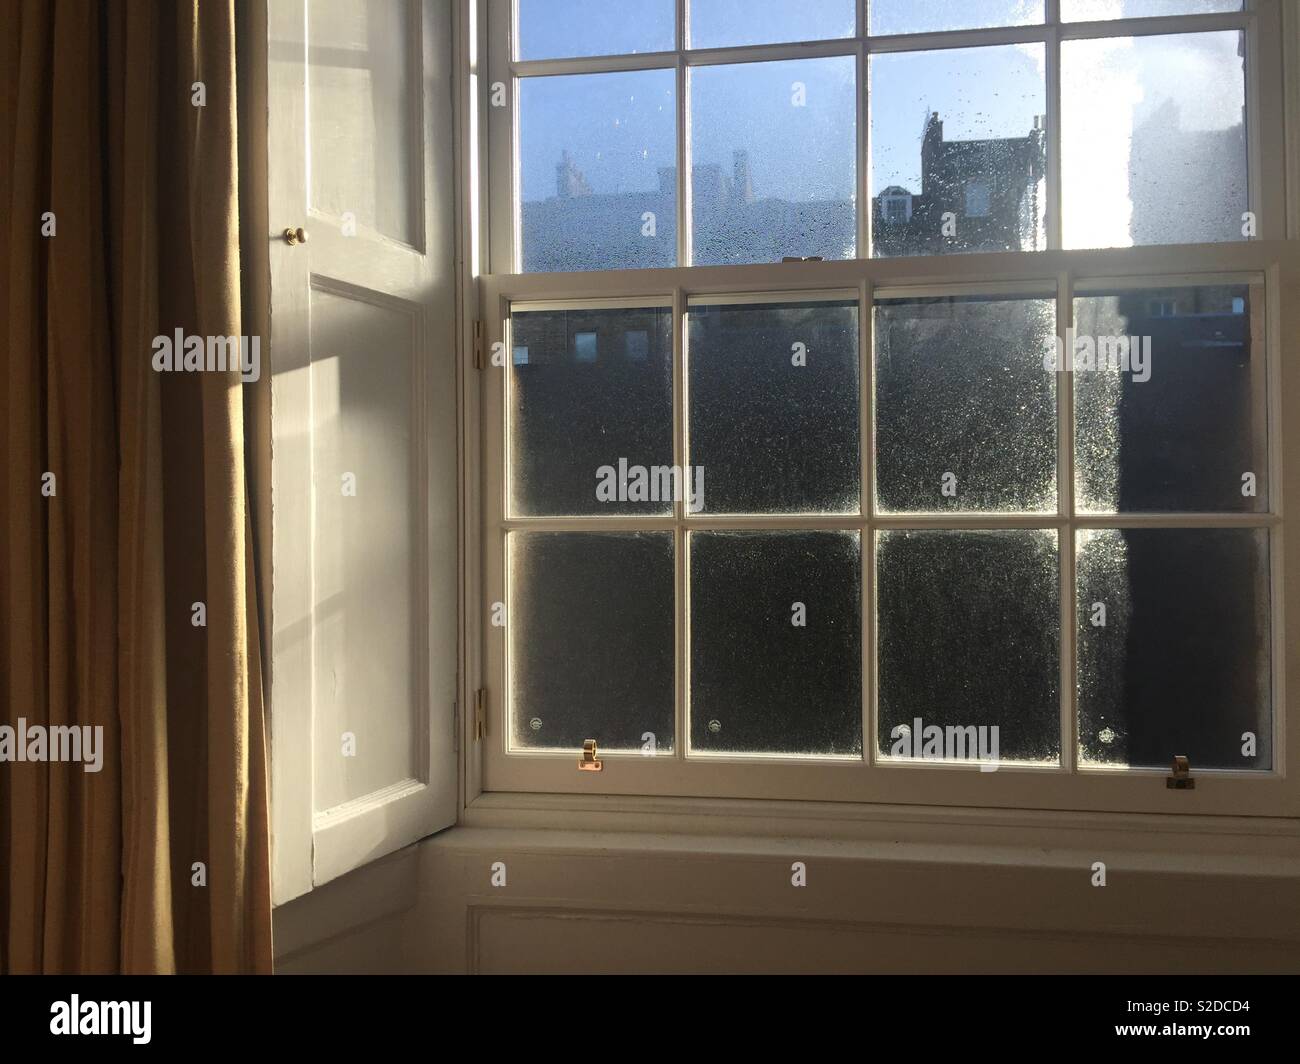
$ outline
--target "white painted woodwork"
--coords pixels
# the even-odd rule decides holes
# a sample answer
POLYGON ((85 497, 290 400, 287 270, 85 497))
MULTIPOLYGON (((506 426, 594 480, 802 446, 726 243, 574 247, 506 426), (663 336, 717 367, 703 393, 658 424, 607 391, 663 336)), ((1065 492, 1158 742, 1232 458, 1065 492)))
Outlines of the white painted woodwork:
POLYGON ((821 804, 499 795, 475 801, 469 822, 355 873, 276 911, 277 972, 611 972, 985 972, 1294 972, 1300 969, 1300 839, 1285 822, 1270 818, 1115 817, 1095 814, 856 808, 853 815, 821 804), (792 886, 791 864, 805 862, 806 887, 792 886), (491 868, 497 861, 506 865, 506 885, 492 887, 491 868), (1107 886, 1092 886, 1092 864, 1107 866, 1107 886))
MULTIPOLYGON (((905 774, 844 787, 844 770, 818 788, 825 764, 706 764, 650 778, 637 759, 580 779, 569 758, 505 757, 502 703, 489 697, 487 743, 473 743, 471 713, 464 717, 465 808, 458 827, 346 876, 276 911, 276 970, 290 972, 688 971, 1249 972, 1300 970, 1300 838, 1296 831, 1300 729, 1280 715, 1276 739, 1288 774, 1262 781, 1264 792, 1225 800, 1228 779, 1180 795, 1197 803, 1194 816, 1172 791, 1165 809, 1140 812, 1161 780, 1085 780, 1082 791, 1058 780, 1069 771, 1018 779, 997 773, 1001 794, 965 786, 966 773, 904 785, 905 774), (789 887, 789 864, 807 861, 810 887, 789 887), (508 888, 492 888, 488 872, 496 860, 508 864, 508 888), (1108 886, 1092 888, 1089 869, 1096 859, 1108 863, 1108 886)), ((668 299, 681 309, 691 295, 859 287, 868 295, 889 288, 1040 281, 1064 301, 1090 278, 1176 276, 1208 281, 1215 271, 1266 277, 1271 447, 1280 486, 1294 489, 1300 456, 1295 433, 1277 433, 1300 417, 1295 341, 1300 315, 1300 121, 1300 15, 1291 3, 1257 0, 1255 96, 1261 133, 1251 151, 1271 229, 1249 244, 991 256, 489 278, 480 295, 489 341, 499 339, 507 301, 668 299)), ((473 374, 462 381, 467 589, 477 587, 479 536, 485 553, 482 593, 467 593, 465 655, 472 678, 483 653, 488 686, 500 690, 500 667, 479 603, 502 593, 498 552, 501 438, 497 431, 499 382, 482 390, 473 374)), ((462 0, 459 62, 468 83, 481 82, 462 113, 459 168, 472 181, 461 211, 504 272, 512 239, 508 221, 490 228, 472 206, 476 175, 498 195, 510 172, 483 165, 469 152, 480 131, 510 159, 510 122, 486 103, 485 86, 508 72, 504 34, 487 33, 485 66, 474 43, 474 14, 482 28, 488 0, 462 0)), ((1300 609, 1300 565, 1276 551, 1272 557, 1282 613, 1300 609)), ((1300 688, 1300 648, 1275 629, 1275 668, 1292 692, 1300 688)), ((1285 507, 1280 493, 1267 520, 1280 542, 1285 507)), ((900 40, 900 48, 943 44, 935 37, 900 40)), ((989 43, 975 30, 964 43, 989 43)))
MULTIPOLYGON (((1295 371, 1300 244, 1287 238, 1287 195, 1295 218, 1298 181, 1287 180, 1287 149, 1295 157, 1295 121, 1286 121, 1285 106, 1300 100, 1296 19, 1278 0, 1257 0, 1238 13, 1031 26, 781 44, 698 51, 679 46, 671 52, 524 61, 513 58, 511 0, 489 0, 483 50, 489 84, 504 84, 503 106, 486 109, 484 192, 490 218, 489 271, 480 287, 485 344, 509 343, 510 308, 673 305, 678 319, 693 299, 808 298, 846 290, 857 294, 864 338, 868 335, 872 300, 884 297, 1007 291, 1056 295, 1060 327, 1067 325, 1073 294, 1090 285, 1213 284, 1225 279, 1262 286, 1266 306, 1257 400, 1269 410, 1254 423, 1268 426, 1269 510, 1250 515, 1124 515, 1120 520, 1076 515, 1066 491, 1055 515, 893 517, 874 513, 869 448, 863 447, 863 513, 855 517, 733 518, 680 514, 672 518, 508 518, 505 505, 508 374, 487 372, 482 395, 483 602, 508 601, 505 536, 510 530, 676 529, 679 545, 686 530, 706 528, 826 527, 859 529, 865 536, 885 527, 1053 527, 1068 541, 1074 529, 1099 525, 1242 525, 1268 528, 1270 536, 1274 766, 1267 772, 1199 771, 1196 791, 1168 790, 1163 769, 1100 770, 1075 765, 1073 558, 1061 551, 1061 765, 1052 767, 1004 765, 997 773, 879 761, 869 745, 860 763, 818 758, 695 755, 679 742, 672 757, 609 754, 602 774, 575 772, 575 753, 510 752, 507 630, 480 626, 487 705, 485 742, 467 750, 484 792, 572 793, 587 796, 648 795, 1037 809, 1300 817, 1300 736, 1288 692, 1298 688, 1300 644, 1286 638, 1286 617, 1300 611, 1300 559, 1284 551, 1285 498, 1300 491, 1300 440, 1288 427, 1300 418, 1300 382, 1295 371), (874 52, 1040 41, 1048 46, 1050 80, 1060 40, 1098 36, 1207 31, 1239 28, 1246 34, 1250 201, 1258 210, 1258 240, 1198 245, 1062 250, 1057 231, 1048 251, 560 273, 520 273, 513 202, 517 194, 517 78, 628 69, 678 68, 679 172, 689 171, 681 148, 690 105, 679 76, 686 67, 726 61, 793 59, 805 55, 857 55, 860 66, 874 52)), ((679 564, 677 603, 677 735, 688 735, 686 690, 688 570, 679 564)), ((875 735, 872 580, 864 580, 864 736, 875 735)), ((1072 484, 1073 412, 1068 374, 1063 377, 1058 412, 1058 484, 1072 484)), ((685 453, 681 327, 674 329, 676 460, 685 453)), ((867 124, 859 113, 858 217, 868 203, 867 124)), ((871 424, 872 376, 869 342, 861 343, 862 425, 871 424)), ((1059 223, 1059 181, 1049 189, 1049 228, 1059 223)), ((690 204, 679 185, 678 233, 685 233, 690 204)), ((1058 115, 1049 123, 1049 148, 1059 164, 1058 115)))
POLYGON ((458 514, 455 232, 452 85, 452 12, 449 0, 269 0, 267 17, 273 405, 272 782, 274 893, 277 904, 454 822, 457 807, 453 709, 457 696, 458 514), (277 234, 302 225, 307 243, 291 247, 277 234))

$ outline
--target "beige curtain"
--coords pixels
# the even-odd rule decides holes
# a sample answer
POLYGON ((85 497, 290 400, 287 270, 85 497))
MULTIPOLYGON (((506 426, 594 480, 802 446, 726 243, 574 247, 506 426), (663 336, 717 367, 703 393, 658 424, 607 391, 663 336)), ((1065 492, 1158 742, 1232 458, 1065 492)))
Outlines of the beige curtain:
POLYGON ((0 380, 4 461, 0 477, 0 724, 103 726, 104 768, 92 774, 78 764, 0 763, 0 972, 237 972, 271 970, 267 770, 256 556, 260 455, 253 452, 270 373, 264 347, 261 382, 242 385, 236 372, 157 373, 151 366, 154 336, 252 334, 241 296, 235 0, 135 0, 98 4, 77 0, 8 0, 0 46, 2 197, 0 380), (196 601, 206 608, 206 628, 192 624, 196 601))

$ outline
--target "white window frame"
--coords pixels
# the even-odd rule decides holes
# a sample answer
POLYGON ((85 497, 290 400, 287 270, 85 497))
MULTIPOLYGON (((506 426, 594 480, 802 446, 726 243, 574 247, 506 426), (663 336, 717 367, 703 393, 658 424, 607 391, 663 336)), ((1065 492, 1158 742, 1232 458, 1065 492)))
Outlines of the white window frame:
MULTIPOLYGON (((1282 433, 1282 426, 1300 424, 1300 383, 1291 367, 1300 359, 1300 308, 1284 304, 1284 293, 1300 289, 1299 198, 1285 183, 1286 161, 1298 158, 1283 121, 1284 99, 1297 100, 1295 62, 1283 71, 1283 33, 1298 34, 1300 19, 1275 0, 1253 0, 1245 13, 1058 24, 1056 0, 1051 0, 1045 25, 785 45, 686 51, 681 38, 687 0, 678 0, 678 50, 668 53, 515 63, 510 59, 514 29, 511 0, 483 0, 485 77, 479 80, 476 119, 485 136, 487 165, 479 170, 487 217, 470 217, 476 255, 510 268, 481 276, 475 294, 485 353, 499 342, 510 352, 509 308, 671 305, 674 310, 674 461, 680 464, 686 442, 682 403, 684 313, 693 298, 813 297, 835 290, 856 292, 859 305, 863 444, 870 434, 872 302, 884 296, 1007 292, 1055 295, 1059 330, 1071 326, 1073 294, 1083 287, 1151 287, 1238 282, 1262 284, 1265 297, 1264 363, 1268 386, 1269 510, 1250 515, 1133 515, 1097 519, 1075 516, 1071 508, 1073 403, 1069 374, 1058 375, 1058 514, 1046 518, 960 514, 897 518, 874 514, 870 446, 863 445, 863 515, 852 518, 724 518, 678 512, 671 518, 507 519, 505 467, 509 374, 486 363, 467 393, 467 448, 481 508, 465 526, 481 552, 479 603, 468 620, 481 636, 468 667, 486 692, 482 733, 466 719, 466 802, 486 792, 667 796, 1139 813, 1300 816, 1300 723, 1288 722, 1287 679, 1300 690, 1300 653, 1286 645, 1284 618, 1300 609, 1300 560, 1281 549, 1286 498, 1300 497, 1300 432, 1282 433), (689 218, 685 125, 687 66, 707 63, 856 54, 860 87, 870 52, 1010 43, 1041 40, 1047 44, 1049 197, 1046 251, 571 273, 515 273, 518 230, 512 199, 517 174, 515 75, 674 67, 678 70, 678 220, 689 218), (1082 768, 1075 763, 1073 528, 1266 526, 1270 532, 1274 767, 1269 771, 1194 770, 1196 790, 1166 789, 1167 769, 1082 768), (1053 527, 1060 529, 1062 764, 1050 768, 1004 764, 996 774, 948 764, 893 763, 875 758, 873 532, 893 526, 962 528, 1053 527), (687 754, 685 613, 689 601, 683 537, 689 528, 854 527, 863 535, 864 754, 861 760, 687 754), (1229 28, 1246 30, 1249 204, 1258 221, 1257 238, 1234 243, 1067 251, 1060 248, 1059 42, 1066 39, 1190 32, 1229 28), (489 604, 508 600, 505 535, 515 529, 642 529, 659 527, 674 530, 677 602, 676 740, 673 755, 606 754, 602 773, 578 773, 577 754, 507 752, 507 631, 488 622, 489 604), (505 107, 488 102, 497 82, 505 89, 505 107), (490 32, 505 17, 510 33, 490 32)), ((870 247, 865 93, 859 91, 858 228, 860 254, 870 247)), ((679 223, 679 261, 684 261, 688 227, 679 223)))
POLYGON ((512 273, 520 270, 520 220, 512 208, 520 183, 517 127, 517 80, 523 77, 657 69, 675 69, 678 268, 690 263, 691 170, 688 79, 691 67, 853 55, 857 80, 856 157, 857 248, 860 258, 871 256, 870 133, 866 85, 870 54, 1040 42, 1045 46, 1048 170, 1046 216, 1047 250, 1061 249, 1061 185, 1060 46, 1063 41, 1108 37, 1144 36, 1240 29, 1246 34, 1246 111, 1254 120, 1247 123, 1248 200, 1259 221, 1257 239, 1285 239, 1285 194, 1281 167, 1273 168, 1273 145, 1265 144, 1261 130, 1282 131, 1282 0, 1246 0, 1243 12, 1060 23, 1059 0, 1045 0, 1047 20, 1038 25, 877 36, 865 33, 869 0, 858 0, 858 35, 834 40, 704 49, 688 49, 684 36, 689 0, 677 0, 677 38, 675 51, 565 59, 517 60, 513 57, 517 29, 514 0, 486 0, 487 94, 501 89, 502 106, 487 106, 487 273, 512 273))

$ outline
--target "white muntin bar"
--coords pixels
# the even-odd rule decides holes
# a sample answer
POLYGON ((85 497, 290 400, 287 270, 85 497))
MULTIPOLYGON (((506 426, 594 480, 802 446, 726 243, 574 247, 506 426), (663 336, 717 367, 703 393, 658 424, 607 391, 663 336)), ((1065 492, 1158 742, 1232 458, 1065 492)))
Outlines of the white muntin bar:
POLYGON ((1085 286, 1168 284, 1172 285, 1233 283, 1261 276, 1273 263, 1300 264, 1300 248, 1291 240, 1255 240, 1223 243, 1025 252, 995 252, 907 257, 622 270, 484 275, 486 302, 494 294, 513 301, 569 301, 610 298, 640 299, 652 295, 663 300, 678 287, 689 297, 754 292, 808 292, 855 289, 864 279, 890 296, 892 289, 938 285, 990 294, 1005 291, 1036 292, 1025 284, 1036 283, 1046 295, 1054 291, 1059 273, 1067 270, 1085 286))

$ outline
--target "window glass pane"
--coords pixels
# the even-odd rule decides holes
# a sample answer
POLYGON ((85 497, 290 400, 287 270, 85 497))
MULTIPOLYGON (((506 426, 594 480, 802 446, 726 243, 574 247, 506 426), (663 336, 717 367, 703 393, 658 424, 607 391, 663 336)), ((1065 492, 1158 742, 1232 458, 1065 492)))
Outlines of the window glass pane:
POLYGON ((675 73, 671 70, 642 71, 524 78, 518 81, 522 260, 524 271, 555 271, 676 266, 676 158, 675 73))
POLYGON ((960 756, 962 741, 968 754, 973 740, 1002 761, 1057 762, 1060 754, 1059 695, 1059 594, 1056 532, 1047 530, 994 530, 986 531, 881 531, 877 543, 878 742, 882 756, 960 756), (931 726, 954 729, 952 741, 926 751, 931 726))
POLYGON ((1267 468, 1262 294, 1246 286, 1225 285, 1120 292, 1075 298, 1073 379, 1076 416, 1076 507, 1084 512, 1259 511, 1267 508, 1267 468))
POLYGON ((578 362, 593 363, 597 360, 598 345, 597 340, 597 333, 588 331, 589 332, 579 332, 574 335, 574 361, 578 362))
POLYGON ((649 333, 644 330, 633 330, 625 333, 626 355, 630 361, 644 362, 648 360, 650 349, 649 333))
POLYGON ((675 641, 673 536, 670 532, 620 533, 516 532, 509 539, 511 585, 508 620, 511 658, 512 747, 581 750, 584 739, 595 738, 600 750, 641 750, 652 732, 657 752, 671 752, 674 743, 675 641))
POLYGON ((1123 18, 1148 17, 1242 11, 1242 0, 1061 0, 1060 7, 1062 21, 1087 21, 1123 18))
POLYGON ((860 537, 857 532, 817 531, 813 532, 700 532, 690 534, 691 622, 691 748, 697 752, 813 754, 859 756, 862 750, 860 537))
POLYGON ((1266 769, 1271 767, 1269 551, 1266 529, 1110 529, 1078 531, 1078 695, 1080 756, 1083 763, 1169 768, 1175 755, 1187 755, 1193 768, 1266 769))
POLYGON ((1244 74, 1244 35, 1237 31, 1065 41, 1061 44, 1063 237, 1067 248, 1242 240, 1248 204, 1244 74))
POLYGON ((518 0, 518 23, 517 58, 525 60, 666 51, 675 48, 675 0, 518 0))
POLYGON ((870 32, 877 35, 926 32, 1041 23, 1044 19, 1044 0, 924 0, 870 0, 870 32))
POLYGON ((1007 250, 1039 250, 1045 247, 1046 103, 1044 45, 1030 44, 871 55, 871 165, 873 255, 884 256, 1007 250))
POLYGON ((1053 349, 1055 310, 1052 299, 932 299, 878 301, 875 305, 875 463, 877 508, 883 512, 1044 512, 1056 510, 1056 377, 1044 361, 1053 349))
POLYGON ((857 306, 856 302, 690 307, 688 348, 690 425, 689 460, 695 475, 704 479, 703 511, 711 513, 856 513, 860 510, 859 385, 857 306))
POLYGON ((511 323, 515 351, 510 380, 510 493, 512 512, 519 516, 554 515, 670 514, 673 508, 671 485, 673 456, 671 308, 567 310, 513 313, 511 323), (644 334, 647 347, 644 358, 628 357, 628 336, 644 334))
POLYGON ((851 37, 855 29, 855 0, 799 0, 798 4, 785 0, 690 0, 690 46, 696 48, 708 48, 851 37))
POLYGON ((829 260, 854 257, 856 245, 855 185, 856 165, 855 60, 851 56, 700 67, 690 70, 692 176, 693 262, 698 265, 780 261, 785 256, 820 256, 829 260))

